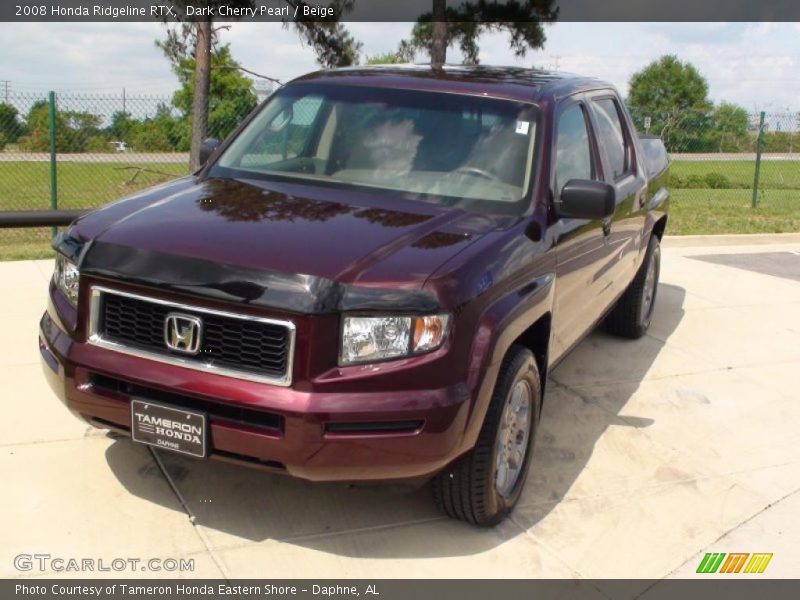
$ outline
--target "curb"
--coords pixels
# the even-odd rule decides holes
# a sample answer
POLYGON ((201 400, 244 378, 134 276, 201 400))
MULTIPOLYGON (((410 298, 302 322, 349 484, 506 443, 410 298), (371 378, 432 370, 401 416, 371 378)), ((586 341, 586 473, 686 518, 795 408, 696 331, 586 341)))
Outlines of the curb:
POLYGON ((730 246, 763 245, 783 244, 800 243, 800 233, 772 233, 770 234, 736 234, 706 235, 664 236, 662 246, 668 248, 678 248, 712 246, 730 246))

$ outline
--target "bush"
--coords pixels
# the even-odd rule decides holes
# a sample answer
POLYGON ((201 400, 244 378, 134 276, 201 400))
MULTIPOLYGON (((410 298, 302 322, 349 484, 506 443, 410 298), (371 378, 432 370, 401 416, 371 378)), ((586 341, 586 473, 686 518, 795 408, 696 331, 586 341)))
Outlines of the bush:
POLYGON ((93 135, 88 138, 84 146, 84 151, 91 153, 107 153, 112 151, 113 149, 104 136, 98 135, 93 135))
POLYGON ((705 188, 706 184, 704 178, 699 175, 695 174, 690 174, 685 181, 685 187, 694 189, 701 188, 705 188))
POLYGON ((49 144, 46 139, 41 136, 26 135, 21 137, 17 141, 20 149, 25 152, 49 152, 49 144))
POLYGON ((729 189, 733 187, 729 178, 721 173, 712 172, 705 175, 704 180, 707 187, 713 189, 729 189))
POLYGON ((685 182, 683 178, 671 172, 668 177, 666 185, 670 188, 685 188, 685 182))
POLYGON ((131 146, 134 151, 139 152, 166 152, 175 151, 169 137, 169 132, 156 121, 148 120, 140 124, 134 131, 131 137, 131 146))
POLYGON ((5 148, 7 144, 7 140, 5 134, 2 132, 0 132, 0 152, 2 152, 5 148))

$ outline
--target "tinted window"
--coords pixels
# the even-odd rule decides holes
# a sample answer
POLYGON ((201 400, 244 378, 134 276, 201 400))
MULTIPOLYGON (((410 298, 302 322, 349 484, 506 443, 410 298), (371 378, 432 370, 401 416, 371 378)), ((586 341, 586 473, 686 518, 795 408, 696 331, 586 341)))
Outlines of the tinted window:
POLYGON ((650 137, 640 136, 640 140, 643 151, 648 174, 651 177, 658 175, 666 169, 669 163, 669 158, 663 143, 658 137, 650 137))
POLYGON ((589 136, 583 111, 580 105, 574 105, 563 112, 559 120, 556 147, 556 190, 558 195, 566 182, 573 179, 593 179, 593 174, 589 136))
POLYGON ((605 150, 614 180, 628 171, 628 158, 627 145, 616 103, 613 99, 602 99, 594 102, 597 116, 597 135, 598 141, 605 150))

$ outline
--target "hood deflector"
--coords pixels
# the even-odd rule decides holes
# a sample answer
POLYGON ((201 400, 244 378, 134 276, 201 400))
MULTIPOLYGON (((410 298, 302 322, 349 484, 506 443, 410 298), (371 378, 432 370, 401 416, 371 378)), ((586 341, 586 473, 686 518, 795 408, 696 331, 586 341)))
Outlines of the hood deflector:
POLYGON ((323 277, 258 270, 216 263, 207 260, 146 250, 98 241, 89 242, 84 249, 77 239, 62 235, 54 245, 56 250, 69 257, 79 257, 79 268, 83 274, 153 287, 168 291, 250 306, 267 308, 302 314, 328 314, 346 311, 385 311, 415 313, 432 313, 440 308, 433 294, 417 290, 378 289, 369 287, 342 284, 323 277))

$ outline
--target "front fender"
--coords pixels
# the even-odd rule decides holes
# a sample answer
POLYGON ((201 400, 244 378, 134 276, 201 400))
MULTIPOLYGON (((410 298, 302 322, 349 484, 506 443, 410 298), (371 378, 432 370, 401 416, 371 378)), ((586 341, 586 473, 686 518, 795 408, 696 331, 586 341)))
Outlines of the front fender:
MULTIPOLYGON (((528 330, 541 319, 552 314, 555 289, 555 272, 544 272, 521 286, 516 287, 487 304, 478 321, 470 355, 467 382, 474 399, 468 419, 464 437, 464 452, 475 445, 490 403, 501 364, 510 347, 528 330)), ((544 346, 549 347, 549 328, 544 346)))

